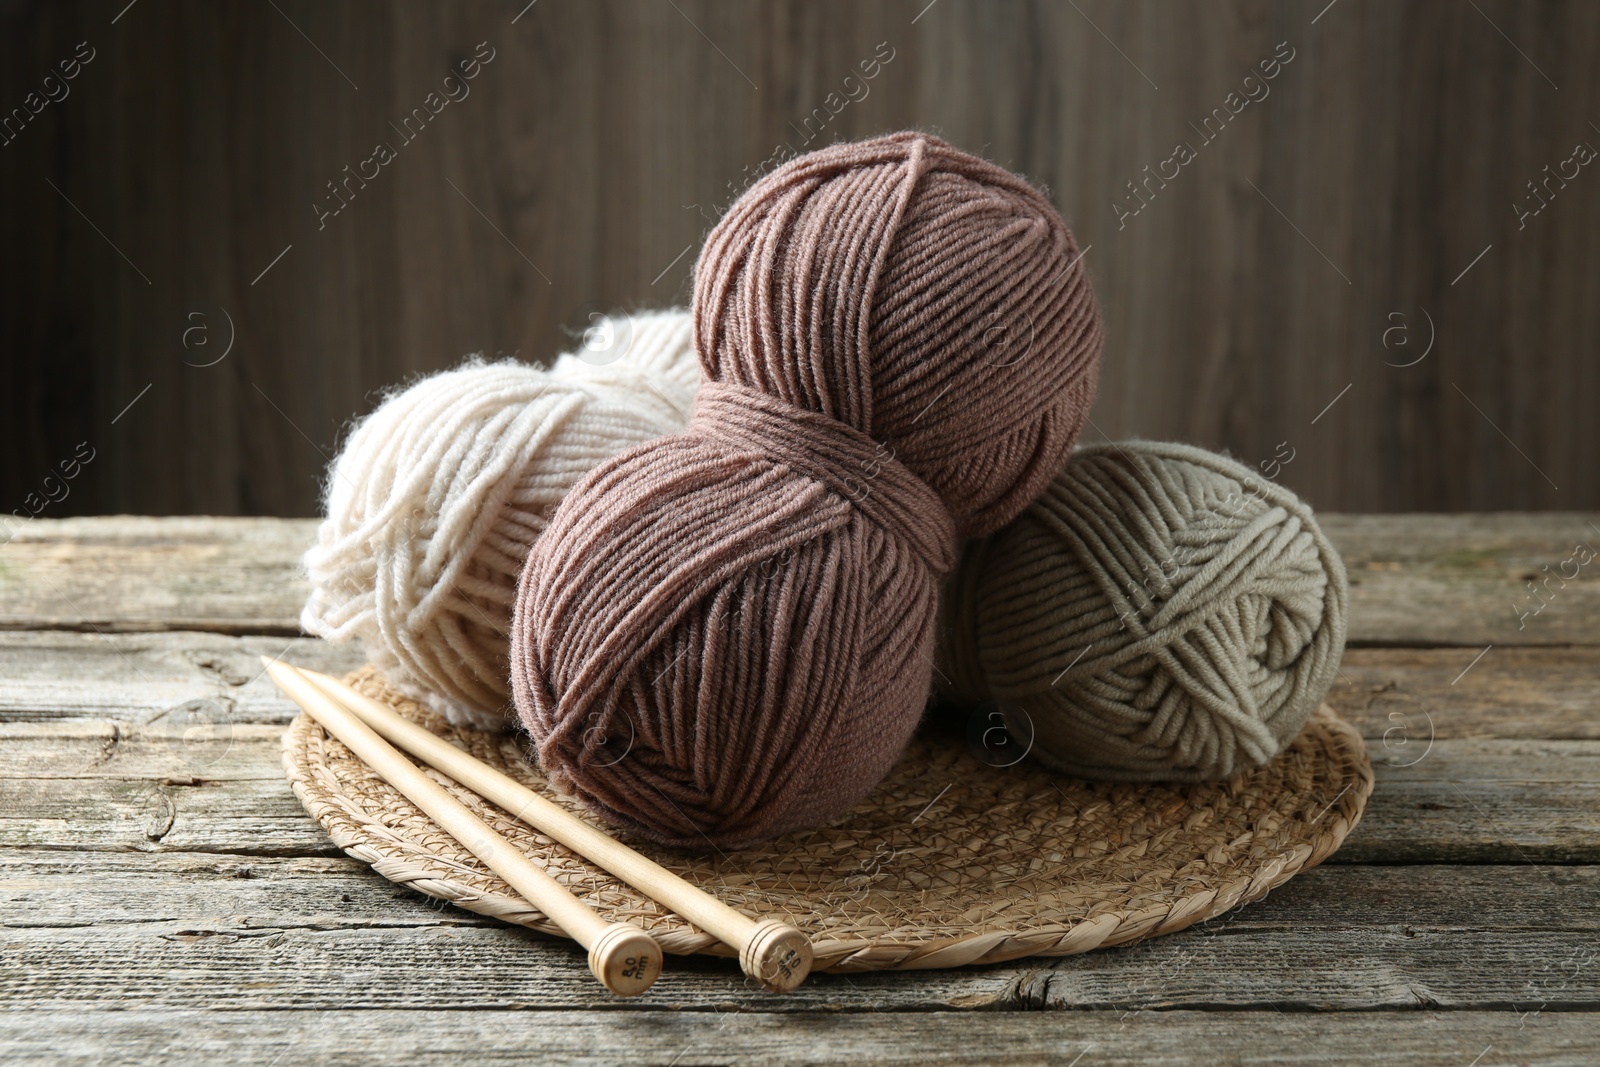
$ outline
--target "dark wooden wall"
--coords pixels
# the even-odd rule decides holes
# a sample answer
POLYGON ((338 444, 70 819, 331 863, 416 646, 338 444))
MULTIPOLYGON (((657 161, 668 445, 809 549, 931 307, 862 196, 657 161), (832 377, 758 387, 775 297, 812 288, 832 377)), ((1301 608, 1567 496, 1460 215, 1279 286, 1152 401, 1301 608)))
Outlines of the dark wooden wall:
POLYGON ((102 512, 312 514, 321 471, 350 418, 371 408, 379 388, 478 351, 547 359, 595 311, 687 301, 695 247, 730 199, 780 144, 803 148, 802 122, 876 52, 893 51, 860 98, 830 117, 823 140, 920 125, 1043 183, 1078 234, 1108 319, 1103 382, 1089 435, 1183 437, 1260 463, 1293 454, 1277 477, 1325 509, 1392 510, 1600 508, 1600 165, 1583 166, 1539 214, 1519 220, 1513 205, 1580 143, 1600 144, 1600 4, 1365 0, 1158 2, 721 3, 696 0, 315 3, 308 0, 7 2, 0 6, 0 108, 19 106, 85 40, 95 56, 0 152, 0 247, 9 277, 0 290, 0 510, 16 509, 85 440, 95 455, 44 515, 102 512), (482 41, 494 52, 462 100, 449 105, 321 230, 314 205, 415 107, 482 41), (1294 56, 1209 145, 1193 129, 1284 42, 1294 56), (1198 151, 1137 215, 1118 220, 1128 182, 1167 159, 1182 139, 1198 151))

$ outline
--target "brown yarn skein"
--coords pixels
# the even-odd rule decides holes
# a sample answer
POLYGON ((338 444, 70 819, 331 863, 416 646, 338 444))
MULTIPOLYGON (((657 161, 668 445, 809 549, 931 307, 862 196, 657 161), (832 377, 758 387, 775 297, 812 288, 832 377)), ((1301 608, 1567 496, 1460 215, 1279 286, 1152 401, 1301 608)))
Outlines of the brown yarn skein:
POLYGON ((863 797, 891 767, 918 721, 930 689, 938 584, 955 563, 956 539, 997 529, 1029 503, 1064 462, 1093 398, 1101 336, 1100 316, 1070 232, 1047 200, 1019 177, 924 134, 905 133, 831 147, 791 161, 752 186, 711 232, 695 269, 694 336, 705 378, 687 430, 606 461, 568 495, 528 558, 513 619, 512 667, 515 702, 550 778, 611 820, 667 844, 734 847, 837 818, 863 797))

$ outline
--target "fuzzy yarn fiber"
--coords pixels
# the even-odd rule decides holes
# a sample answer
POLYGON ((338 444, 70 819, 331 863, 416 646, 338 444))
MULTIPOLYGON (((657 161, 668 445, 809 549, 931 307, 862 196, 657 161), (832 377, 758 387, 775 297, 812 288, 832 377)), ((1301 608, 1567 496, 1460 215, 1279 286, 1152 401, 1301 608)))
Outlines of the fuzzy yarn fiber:
POLYGON ((700 378, 688 312, 675 310, 604 318, 590 328, 577 352, 560 356, 549 370, 516 362, 475 362, 424 378, 391 395, 357 424, 330 470, 325 489, 325 518, 304 561, 312 589, 300 620, 304 631, 335 640, 360 640, 375 664, 401 689, 456 722, 501 729, 511 725, 507 642, 516 583, 531 547, 570 488, 605 459, 651 439, 683 428, 700 378))

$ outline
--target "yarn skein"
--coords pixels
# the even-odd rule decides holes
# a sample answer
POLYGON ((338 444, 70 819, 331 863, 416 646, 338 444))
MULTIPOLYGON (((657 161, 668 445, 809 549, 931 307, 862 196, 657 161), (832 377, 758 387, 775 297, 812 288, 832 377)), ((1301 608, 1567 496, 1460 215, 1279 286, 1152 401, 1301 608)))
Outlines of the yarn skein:
POLYGON ((1345 641, 1348 592, 1344 564, 1306 505, 1291 492, 1227 457, 1186 445, 1131 441, 1081 447, 1036 503, 999 533, 968 545, 949 588, 940 664, 961 699, 1001 702, 1012 736, 1032 740, 1032 754, 1048 766, 1074 776, 1099 779, 1191 781, 1224 779, 1268 761, 1293 739, 1321 701, 1335 677, 1345 641))
POLYGON ((502 730, 511 724, 507 641, 516 583, 528 551, 571 486, 611 455, 684 426, 699 379, 689 314, 679 310, 602 318, 588 330, 578 351, 560 356, 549 370, 511 361, 475 362, 422 379, 391 395, 357 424, 330 470, 325 489, 325 518, 304 561, 312 589, 300 619, 304 631, 334 640, 358 640, 394 685, 455 722, 502 730))
POLYGON ((846 812, 883 777, 906 743, 929 697, 939 583, 956 561, 956 539, 997 529, 1039 493, 1067 456, 1093 396, 1101 337, 1100 315, 1070 232, 1046 199, 1019 177, 930 136, 907 133, 833 146, 786 163, 750 187, 712 231, 694 269, 694 340, 705 376, 687 429, 609 459, 571 491, 530 553, 513 618, 512 677, 516 704, 549 778, 614 823, 671 846, 731 848, 825 822, 846 812))

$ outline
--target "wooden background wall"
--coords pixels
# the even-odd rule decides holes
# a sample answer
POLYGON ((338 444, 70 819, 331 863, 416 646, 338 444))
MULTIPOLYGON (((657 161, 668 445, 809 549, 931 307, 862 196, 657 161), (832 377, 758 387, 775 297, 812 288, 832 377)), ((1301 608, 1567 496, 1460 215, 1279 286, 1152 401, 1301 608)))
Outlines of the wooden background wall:
POLYGON ((0 147, 0 246, 9 278, 0 291, 0 502, 11 511, 86 440, 95 456, 44 515, 96 512, 313 514, 320 473, 350 418, 371 408, 378 388, 478 351, 548 359, 594 311, 687 301, 695 247, 748 175, 782 143, 803 147, 799 124, 877 50, 893 50, 862 98, 829 117, 825 140, 920 125, 1042 182, 1078 234, 1109 321, 1102 388, 1088 435, 1181 437, 1261 463, 1293 452, 1279 479, 1325 509, 1395 510, 1600 508, 1600 166, 1584 166, 1538 214, 1519 220, 1514 203, 1533 204, 1526 184, 1600 139, 1600 3, 1481 0, 1166 3, 1158 0, 756 4, 686 0, 320 3, 311 0, 22 2, 0 2, 0 108, 18 107, 82 41, 94 51, 69 88, 0 147), (482 42, 495 53, 471 86, 322 230, 312 205, 482 42), (1283 42, 1294 56, 1209 145, 1192 129, 1283 42), (1201 147, 1138 215, 1118 219, 1127 184, 1186 140, 1201 147))

